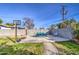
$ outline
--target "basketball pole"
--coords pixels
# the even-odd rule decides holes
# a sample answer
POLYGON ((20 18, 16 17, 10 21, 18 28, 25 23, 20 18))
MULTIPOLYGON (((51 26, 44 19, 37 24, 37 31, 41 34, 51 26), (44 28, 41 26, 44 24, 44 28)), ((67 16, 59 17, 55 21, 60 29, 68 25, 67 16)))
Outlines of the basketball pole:
POLYGON ((15 42, 17 39, 17 24, 15 24, 15 42))

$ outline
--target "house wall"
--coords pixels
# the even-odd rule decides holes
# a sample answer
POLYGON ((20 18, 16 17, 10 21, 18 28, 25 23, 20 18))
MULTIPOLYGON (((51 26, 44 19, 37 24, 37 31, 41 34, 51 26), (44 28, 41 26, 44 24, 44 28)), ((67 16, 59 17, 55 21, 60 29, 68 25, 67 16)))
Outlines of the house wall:
POLYGON ((0 28, 1 29, 10 29, 12 28, 1 27, 0 28))
MULTIPOLYGON (((13 29, 0 29, 0 37, 5 36, 14 36, 15 34, 15 30, 13 29)), ((23 37, 25 34, 25 30, 23 29, 18 29, 17 31, 17 35, 20 36, 22 35, 23 37)))
MULTIPOLYGON (((0 29, 0 37, 5 36, 14 36, 15 34, 15 30, 13 29, 0 29)), ((34 35, 38 32, 47 32, 49 30, 42 30, 30 29, 32 30, 27 30, 27 34, 30 35, 34 35)), ((25 29, 18 29, 17 31, 17 35, 20 36, 20 35, 25 36, 26 32, 25 34, 25 29)))
POLYGON ((58 32, 59 36, 70 39, 74 38, 73 37, 72 30, 66 29, 59 29, 58 32))
POLYGON ((74 35, 73 34, 73 30, 70 28, 62 28, 64 29, 59 29, 53 30, 53 33, 57 33, 57 36, 69 39, 73 39, 74 35))

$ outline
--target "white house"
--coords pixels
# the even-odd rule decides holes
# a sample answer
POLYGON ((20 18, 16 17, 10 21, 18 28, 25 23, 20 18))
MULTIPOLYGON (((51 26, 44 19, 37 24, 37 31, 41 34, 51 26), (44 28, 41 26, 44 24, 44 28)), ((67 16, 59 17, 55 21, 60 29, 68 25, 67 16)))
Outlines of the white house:
POLYGON ((0 29, 13 29, 11 27, 7 27, 2 25, 1 24, 0 29))

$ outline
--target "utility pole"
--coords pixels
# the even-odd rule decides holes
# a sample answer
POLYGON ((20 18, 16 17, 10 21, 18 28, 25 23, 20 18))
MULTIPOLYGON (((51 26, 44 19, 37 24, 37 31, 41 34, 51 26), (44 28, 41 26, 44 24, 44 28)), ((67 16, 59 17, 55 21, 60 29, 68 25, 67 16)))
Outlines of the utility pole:
POLYGON ((64 22, 64 10, 65 10, 64 6, 62 6, 62 19, 64 22))
MULTIPOLYGON (((61 6, 61 11, 62 21, 64 22, 65 21, 65 17, 67 14, 67 10, 66 10, 64 5, 61 6)), ((67 25, 65 23, 62 23, 61 28, 63 28, 67 25)))
POLYGON ((64 5, 60 6, 63 7, 61 9, 62 21, 66 20, 65 19, 65 15, 67 15, 67 10, 66 10, 64 5))

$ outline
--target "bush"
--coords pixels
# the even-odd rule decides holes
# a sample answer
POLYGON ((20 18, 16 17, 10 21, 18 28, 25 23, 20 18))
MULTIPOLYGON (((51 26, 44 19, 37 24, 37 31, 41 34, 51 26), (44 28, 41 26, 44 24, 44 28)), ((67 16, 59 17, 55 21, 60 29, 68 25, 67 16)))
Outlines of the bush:
POLYGON ((74 33, 74 37, 77 39, 79 39, 79 30, 75 30, 74 33))

